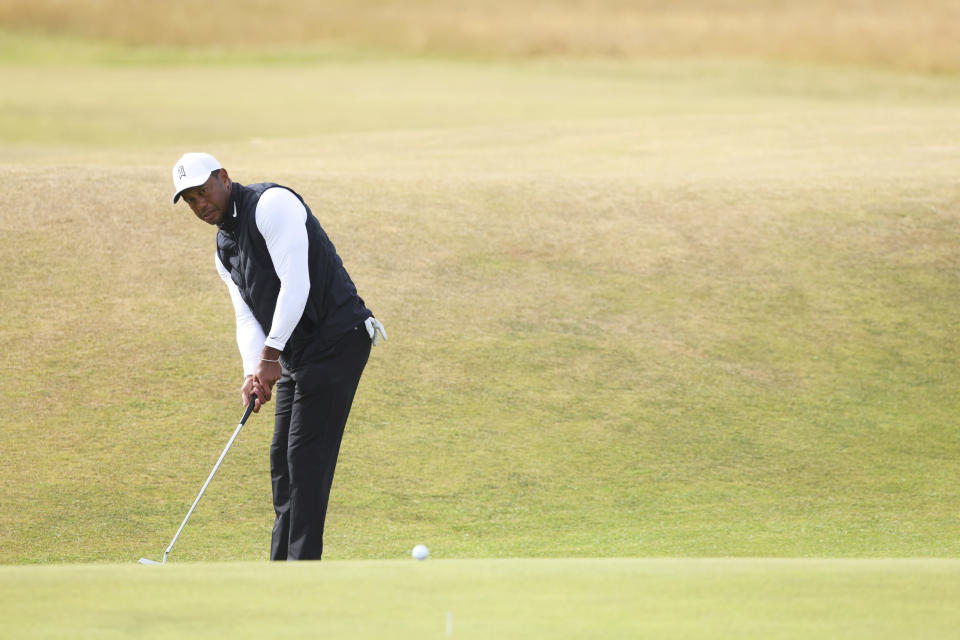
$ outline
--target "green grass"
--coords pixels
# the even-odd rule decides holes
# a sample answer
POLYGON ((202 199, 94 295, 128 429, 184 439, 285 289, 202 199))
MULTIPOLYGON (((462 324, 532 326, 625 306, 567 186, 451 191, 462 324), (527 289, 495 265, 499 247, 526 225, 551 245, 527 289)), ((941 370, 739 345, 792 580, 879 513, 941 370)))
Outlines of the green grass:
MULTIPOLYGON (((415 542, 427 542, 439 558, 727 556, 956 557, 960 550, 957 316, 960 93, 955 77, 758 59, 456 59, 428 53, 395 57, 372 52, 218 62, 196 52, 120 65, 116 45, 69 44, 74 64, 50 65, 36 36, 21 35, 29 53, 0 65, 1 260, 10 275, 0 285, 0 378, 8 383, 0 423, 0 564, 130 562, 167 544, 240 416, 239 372, 229 299, 213 268, 213 235, 184 209, 170 206, 169 166, 185 150, 208 149, 242 182, 276 179, 303 193, 331 235, 366 301, 386 325, 391 339, 373 353, 345 438, 326 533, 329 560, 401 559, 415 542), (252 80, 258 90, 238 97, 237 89, 252 80)), ((175 561, 264 559, 271 527, 267 450, 272 428, 267 414, 252 418, 178 543, 175 561)))
POLYGON ((751 559, 431 560, 420 563, 410 560, 286 564, 238 563, 169 564, 163 567, 116 565, 0 568, 0 635, 19 638, 255 638, 270 637, 383 638, 598 638, 871 638, 954 638, 960 618, 953 604, 960 598, 960 567, 955 560, 766 560, 751 559))
POLYGON ((941 638, 956 635, 960 542, 959 400, 960 98, 955 10, 947 1, 856 3, 573 2, 486 4, 406 2, 400 16, 389 1, 258 10, 258 0, 231 2, 229 30, 216 0, 179 22, 168 6, 102 0, 95 11, 39 0, 0 6, 0 265, 0 373, 5 395, 0 425, 0 638, 445 637, 448 612, 455 637, 662 638, 941 638), (213 234, 183 208, 169 205, 171 163, 185 150, 210 150, 240 182, 277 180, 303 193, 336 244, 362 294, 391 335, 372 355, 344 440, 327 526, 324 564, 266 564, 271 522, 267 452, 272 429, 269 411, 251 418, 163 568, 135 565, 141 555, 159 559, 240 416, 232 309, 213 267, 213 234), (409 561, 410 548, 421 541, 433 550, 427 563, 409 561))

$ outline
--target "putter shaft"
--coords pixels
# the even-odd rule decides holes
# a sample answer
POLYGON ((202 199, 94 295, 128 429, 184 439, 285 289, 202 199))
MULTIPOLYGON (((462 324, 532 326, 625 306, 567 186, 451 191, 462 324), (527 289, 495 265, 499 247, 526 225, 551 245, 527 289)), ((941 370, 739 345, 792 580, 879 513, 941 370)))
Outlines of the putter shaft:
POLYGON ((220 466, 226 455, 236 439, 253 410, 257 399, 255 394, 252 395, 249 403, 237 427, 230 438, 213 468, 173 538, 165 551, 163 555, 162 562, 158 563, 141 557, 140 564, 165 564, 170 553, 179 536, 220 466))

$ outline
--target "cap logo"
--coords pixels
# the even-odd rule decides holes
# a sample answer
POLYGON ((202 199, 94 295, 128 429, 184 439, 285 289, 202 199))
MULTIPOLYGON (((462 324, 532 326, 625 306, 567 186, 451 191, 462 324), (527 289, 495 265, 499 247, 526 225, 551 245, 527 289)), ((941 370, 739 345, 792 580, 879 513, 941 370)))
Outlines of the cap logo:
POLYGON ((178 177, 182 179, 186 177, 186 172, 184 167, 182 164, 178 165, 177 170, 178 177))

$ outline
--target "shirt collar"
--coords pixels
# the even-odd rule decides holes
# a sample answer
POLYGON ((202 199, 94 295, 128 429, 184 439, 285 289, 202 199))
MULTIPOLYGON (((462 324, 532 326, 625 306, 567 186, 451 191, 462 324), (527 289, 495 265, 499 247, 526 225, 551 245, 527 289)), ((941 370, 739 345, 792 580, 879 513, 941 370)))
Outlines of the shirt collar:
POLYGON ((237 194, 237 183, 233 183, 233 187, 231 191, 230 204, 227 206, 232 206, 232 214, 219 222, 217 226, 221 229, 228 231, 232 230, 236 225, 238 221, 237 194))

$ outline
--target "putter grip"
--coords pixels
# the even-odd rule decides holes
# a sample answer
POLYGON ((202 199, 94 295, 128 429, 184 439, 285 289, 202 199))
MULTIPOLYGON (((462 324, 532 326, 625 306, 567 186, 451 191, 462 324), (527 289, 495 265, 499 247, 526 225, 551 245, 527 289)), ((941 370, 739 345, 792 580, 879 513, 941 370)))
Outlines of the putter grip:
POLYGON ((245 424, 251 413, 252 413, 256 403, 257 398, 256 394, 252 394, 248 405, 241 419, 240 424, 245 424))

